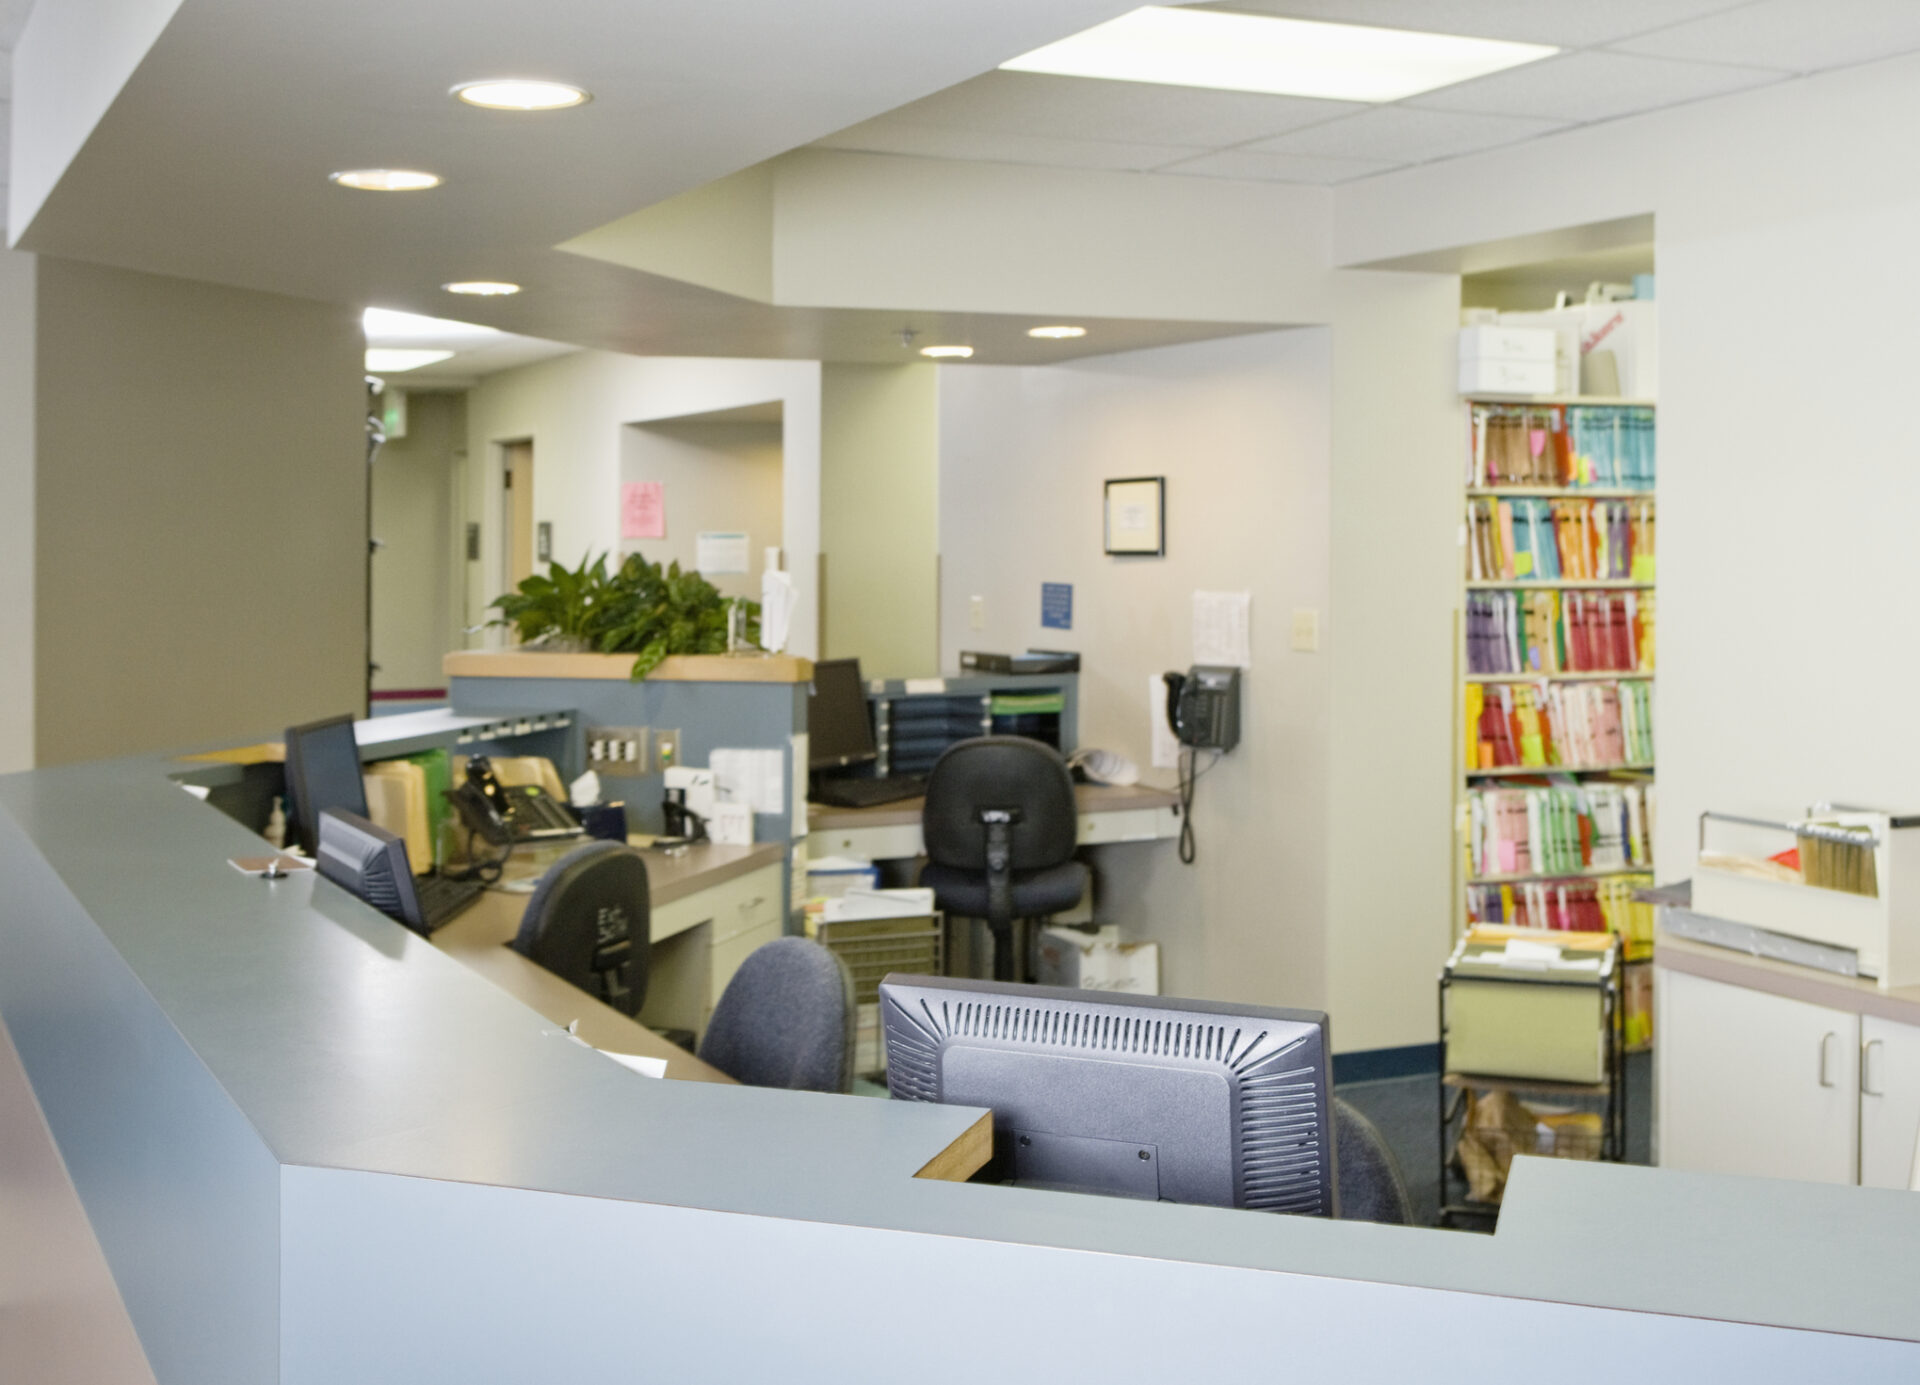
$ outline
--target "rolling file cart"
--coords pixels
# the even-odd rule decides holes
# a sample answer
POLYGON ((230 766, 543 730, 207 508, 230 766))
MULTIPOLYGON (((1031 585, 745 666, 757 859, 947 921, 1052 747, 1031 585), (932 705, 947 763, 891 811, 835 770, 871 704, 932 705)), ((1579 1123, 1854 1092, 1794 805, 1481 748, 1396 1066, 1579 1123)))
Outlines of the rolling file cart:
POLYGON ((1626 1080, 1622 948, 1614 935, 1478 926, 1458 943, 1439 980, 1439 1025, 1443 1054, 1438 1090, 1441 1225, 1490 1224, 1498 1216, 1506 1169, 1515 1154, 1622 1161, 1626 1151, 1626 1080), (1475 1196, 1475 1175, 1497 1184, 1490 1196, 1475 1196), (1538 1099, 1552 1111, 1537 1114, 1520 1103, 1526 1096, 1538 1099), (1476 1122, 1476 1101, 1502 1118, 1476 1122))

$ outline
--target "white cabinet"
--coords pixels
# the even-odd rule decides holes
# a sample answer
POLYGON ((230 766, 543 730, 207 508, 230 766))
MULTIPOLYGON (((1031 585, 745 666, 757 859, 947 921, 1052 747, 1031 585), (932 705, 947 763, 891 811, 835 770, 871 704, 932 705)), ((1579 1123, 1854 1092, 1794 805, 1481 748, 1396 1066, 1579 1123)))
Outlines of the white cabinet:
POLYGON ((1860 1139, 1860 1182, 1863 1186, 1907 1189, 1920 1136, 1920 1027, 1897 1023, 1874 1016, 1861 1017, 1860 1139))
POLYGON ((1909 1186, 1920 1129, 1920 1028, 1661 968, 1656 981, 1658 1163, 1691 1170, 1903 1189, 1909 1186))
POLYGON ((1846 1184, 1855 1183, 1858 1168, 1860 1016, 1662 968, 1656 980, 1659 1162, 1663 1167, 1846 1184))

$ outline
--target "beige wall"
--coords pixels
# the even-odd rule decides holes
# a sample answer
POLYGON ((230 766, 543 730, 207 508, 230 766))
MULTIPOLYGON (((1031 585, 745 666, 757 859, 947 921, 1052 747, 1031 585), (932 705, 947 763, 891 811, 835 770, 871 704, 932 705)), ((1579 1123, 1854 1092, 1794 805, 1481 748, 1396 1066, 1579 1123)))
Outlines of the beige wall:
POLYGON ((378 669, 371 683, 375 690, 443 688, 442 655, 463 645, 459 637, 463 539, 456 488, 466 452, 465 396, 460 393, 416 393, 408 396, 406 437, 390 439, 379 452, 372 471, 371 529, 381 544, 372 561, 372 658, 378 669))
POLYGON ((1252 592, 1254 666, 1245 679, 1242 744, 1200 780, 1194 812, 1198 863, 1182 867, 1170 842, 1100 851, 1098 916, 1163 945, 1163 989, 1172 995, 1323 1007, 1329 1002, 1327 892, 1330 672, 1326 657, 1289 650, 1289 615, 1295 607, 1326 609, 1330 594, 1331 335, 1322 328, 1115 355, 1051 368, 940 367, 942 618, 943 665, 952 669, 959 649, 1073 648, 1082 652, 1080 742, 1130 755, 1154 784, 1171 785, 1172 771, 1150 769, 1148 678, 1191 665, 1191 594, 1196 589, 1252 592), (1113 558, 1102 553, 1103 481, 1145 475, 1166 476, 1167 552, 1165 558, 1113 558), (1042 629, 1040 583, 1074 585, 1073 630, 1042 629), (985 629, 969 629, 968 602, 985 599, 985 629))
POLYGON ((1379 273, 1340 275, 1332 338, 1331 604, 1321 637, 1331 668, 1328 951, 1334 1040, 1340 1051, 1401 1047, 1435 1040, 1435 980, 1451 944, 1455 609, 1458 605, 1461 407, 1454 392, 1459 280, 1449 275, 1379 273))
MULTIPOLYGON (((749 571, 745 574, 705 574, 723 595, 759 600, 765 548, 782 545, 782 425, 774 422, 663 421, 624 428, 621 440, 621 483, 655 481, 662 483, 666 512, 666 538, 658 540, 621 539, 619 556, 638 551, 655 563, 679 562, 683 570, 694 569, 700 531, 745 532, 749 538, 749 571)), ((573 565, 582 556, 557 551, 555 557, 573 565)))
POLYGON ((821 410, 821 514, 824 585, 823 656, 860 658, 866 676, 888 678, 931 676, 941 671, 938 641, 938 366, 868 366, 828 364, 823 367, 821 410))
POLYGON ((576 563, 580 555, 621 549, 619 501, 623 440, 628 426, 779 401, 782 410, 781 537, 798 594, 789 650, 810 658, 817 652, 817 567, 819 547, 819 420, 821 367, 817 362, 638 357, 600 351, 584 351, 488 376, 468 395, 467 518, 483 525, 483 560, 468 565, 468 608, 477 622, 501 591, 499 473, 501 444, 530 438, 534 446, 534 520, 553 523, 554 555, 576 563))
POLYGON ((42 765, 265 732, 296 721, 363 707, 366 601, 363 340, 355 312, 341 307, 41 257, 38 262, 35 747, 42 765))
POLYGON ((34 762, 34 421, 35 259, 31 255, 0 249, 0 593, 6 594, 0 601, 0 774, 31 768, 34 762))

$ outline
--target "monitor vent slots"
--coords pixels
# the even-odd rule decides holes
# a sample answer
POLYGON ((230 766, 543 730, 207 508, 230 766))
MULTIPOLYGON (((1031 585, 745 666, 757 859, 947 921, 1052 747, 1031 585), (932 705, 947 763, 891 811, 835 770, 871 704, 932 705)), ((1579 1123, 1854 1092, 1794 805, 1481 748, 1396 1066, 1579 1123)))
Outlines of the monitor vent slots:
POLYGON ((1245 1074, 1239 1088, 1241 1140, 1246 1159, 1242 1204, 1250 1208, 1283 1212, 1311 1213, 1321 1206, 1322 1172, 1319 1155, 1318 1105, 1309 1069, 1298 1068, 1261 1075, 1245 1074))

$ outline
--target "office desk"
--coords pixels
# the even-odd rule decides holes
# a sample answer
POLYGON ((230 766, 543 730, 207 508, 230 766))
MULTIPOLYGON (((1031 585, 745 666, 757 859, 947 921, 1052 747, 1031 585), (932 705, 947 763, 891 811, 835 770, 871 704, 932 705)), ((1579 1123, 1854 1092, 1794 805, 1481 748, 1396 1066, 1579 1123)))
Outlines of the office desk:
MULTIPOLYGON (((0 1016, 142 1349, 162 1385, 631 1378, 639 1359, 661 1379, 896 1381, 903 1361, 932 1383, 976 1381, 1018 1359, 1030 1373, 1064 1380, 1271 1379, 1277 1352, 1303 1378, 1471 1384, 1538 1373, 1543 1338, 1575 1379, 1607 1379, 1629 1360, 1659 1379, 1920 1380, 1920 1199, 1911 1194, 1529 1158, 1516 1159, 1497 1236, 1375 1226, 916 1178, 979 1125, 980 1110, 639 1077, 556 1033, 554 1022, 310 872, 275 882, 240 876, 226 858, 260 851, 260 839, 172 784, 168 759, 141 755, 0 778, 0 1016), (1074 1286, 1071 1315, 1045 1311, 1066 1283, 1074 1286)), ((70 1302, 59 1285, 6 1310, 45 1318, 70 1302)))
MULTIPOLYGON (((924 852, 920 827, 924 798, 854 809, 809 803, 809 856, 849 855, 870 861, 916 857, 924 852)), ((1082 783, 1075 785, 1079 846, 1161 840, 1175 837, 1179 834, 1178 797, 1171 791, 1138 785, 1122 787, 1082 783)))
MULTIPOLYGON (((699 1036, 728 981, 748 954, 784 931, 779 906, 785 851, 780 844, 738 846, 701 843, 677 853, 643 852, 649 879, 651 956, 646 1004, 638 1024, 505 947, 518 930, 530 893, 495 888, 433 935, 432 942, 561 1025, 580 1017, 581 1035, 596 1047, 670 1058, 669 1076, 713 1080, 711 1068, 697 1074, 671 1061, 686 1052, 653 1034, 649 1027, 689 1029, 699 1036)), ((516 850, 508 865, 506 880, 528 883, 581 843, 572 840, 516 850)))

